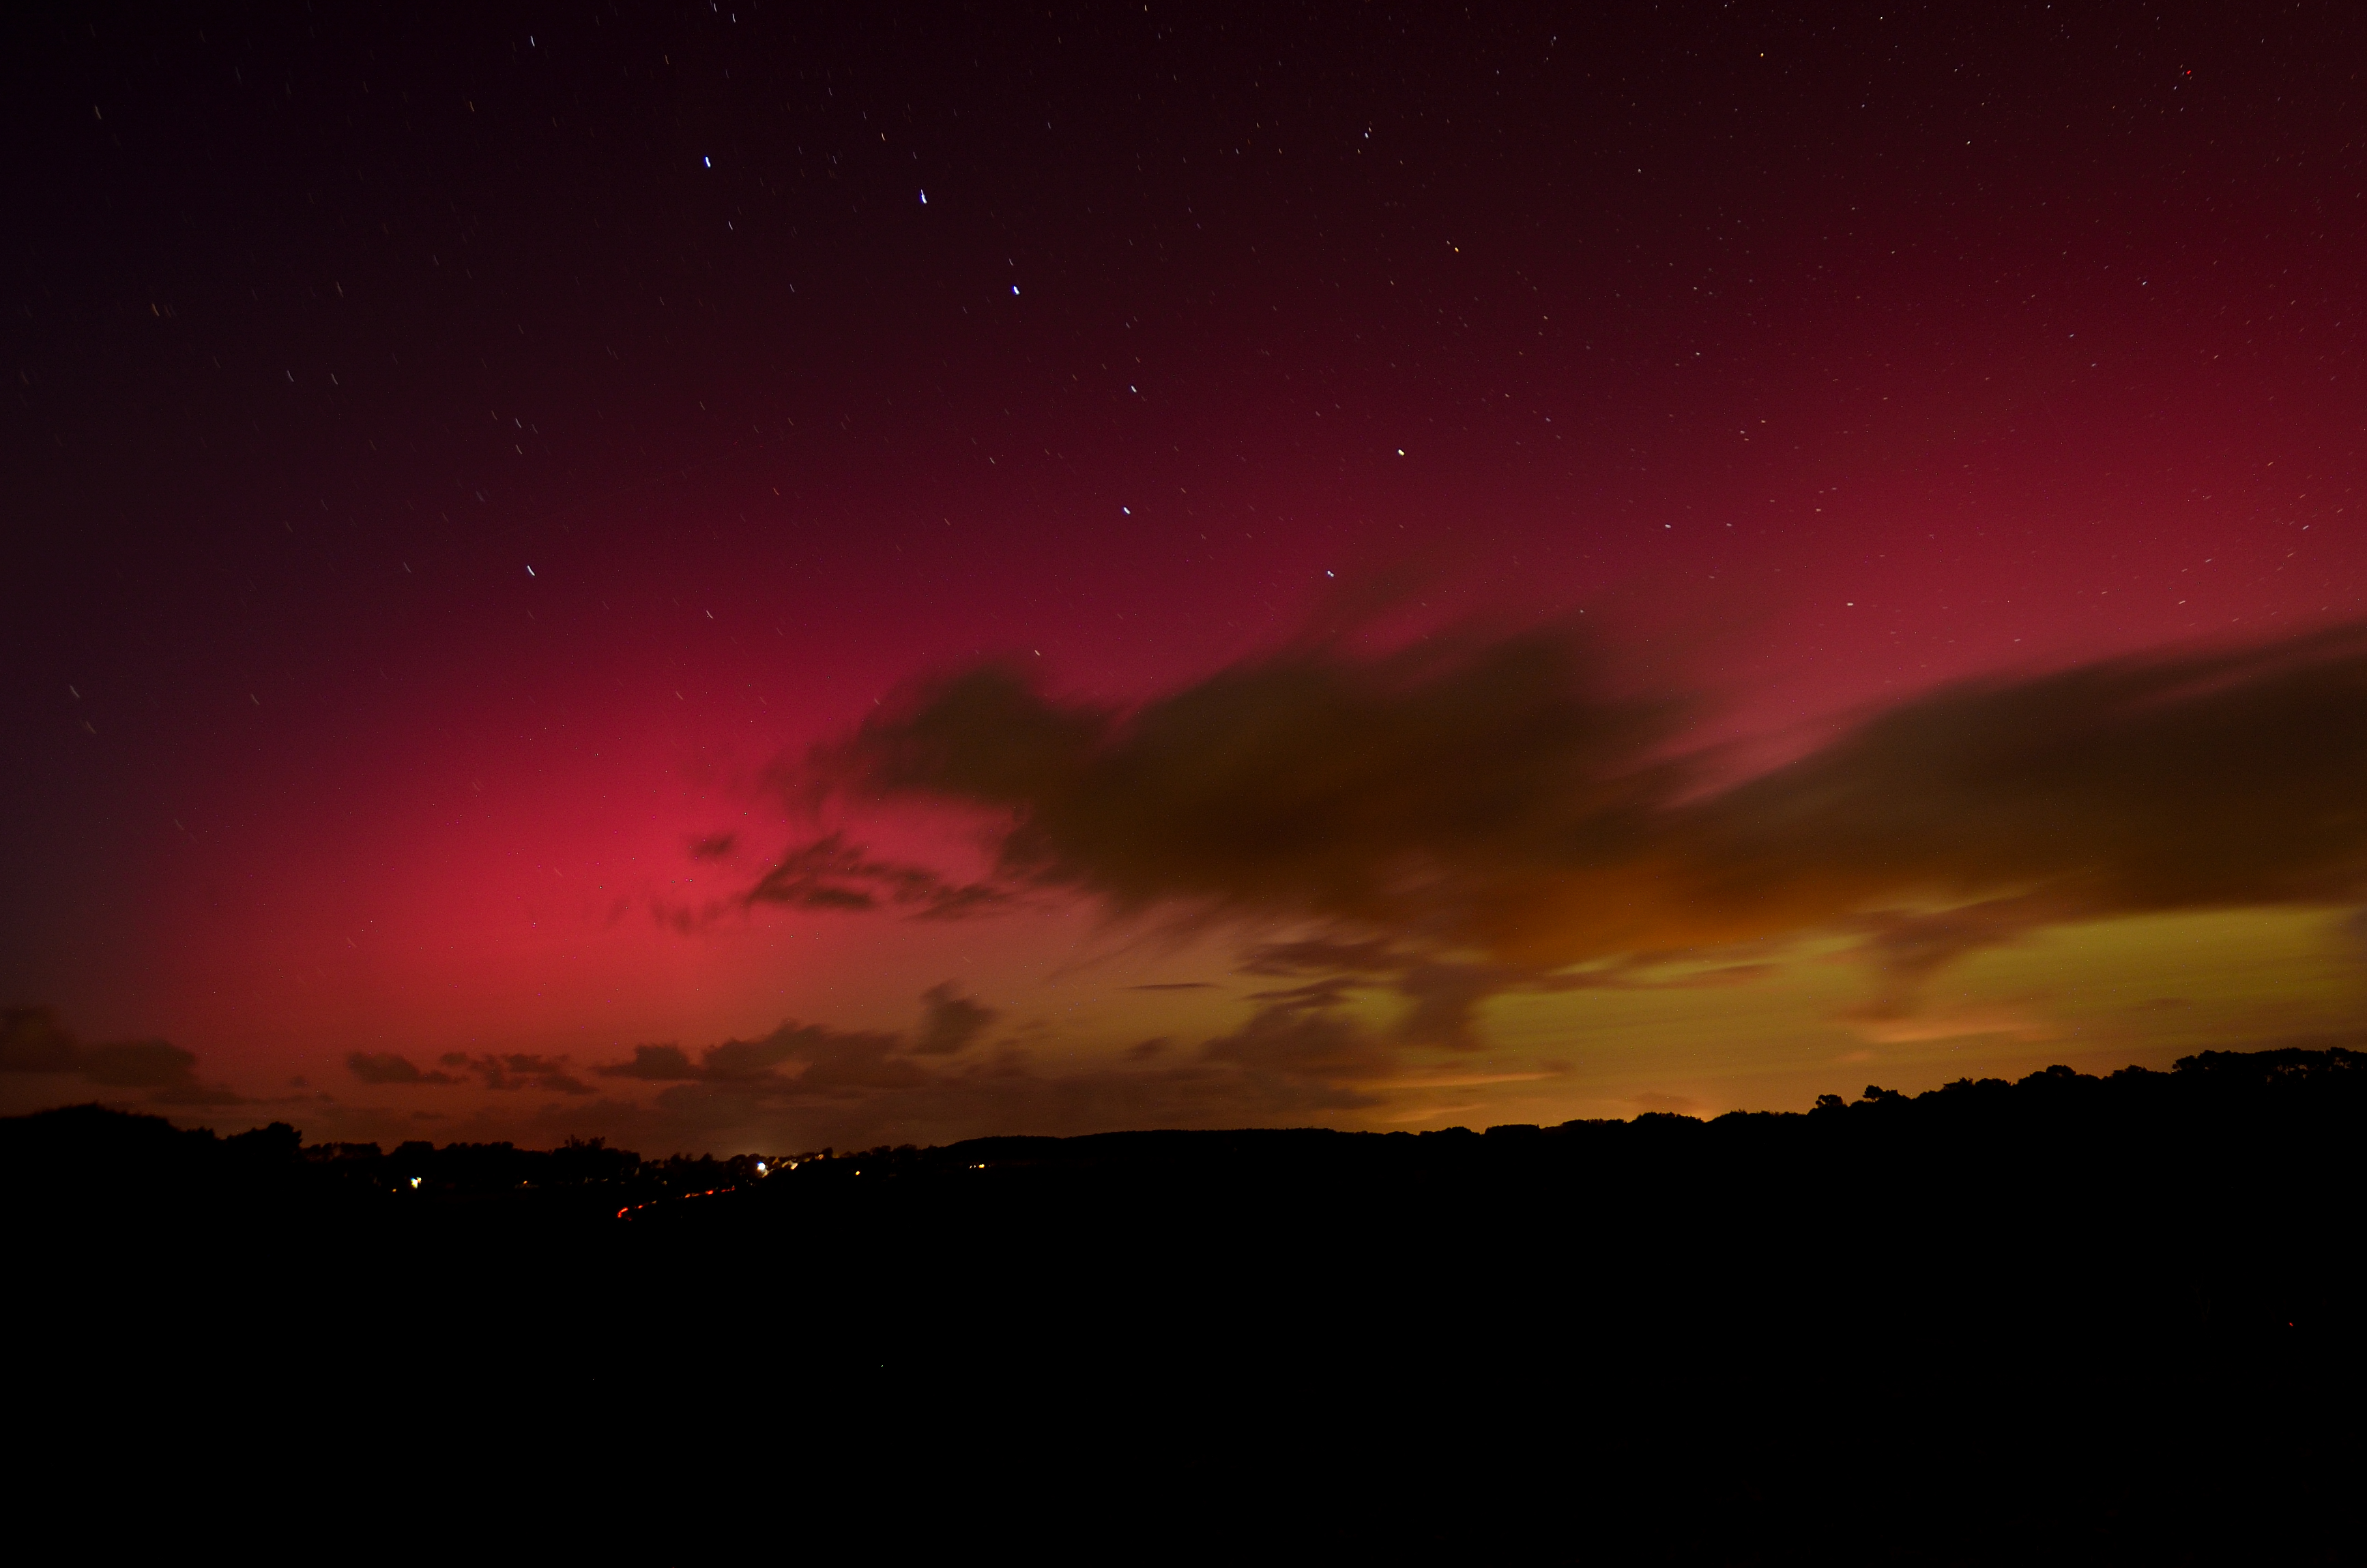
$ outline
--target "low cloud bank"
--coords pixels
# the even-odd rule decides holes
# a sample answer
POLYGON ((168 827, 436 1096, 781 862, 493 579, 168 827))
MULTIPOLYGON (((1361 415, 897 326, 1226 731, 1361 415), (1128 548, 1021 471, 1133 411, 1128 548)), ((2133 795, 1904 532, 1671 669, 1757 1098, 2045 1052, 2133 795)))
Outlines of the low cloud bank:
POLYGON ((484 1053, 473 1056, 459 1051, 441 1054, 437 1069, 422 1069, 399 1053, 349 1051, 345 1063, 357 1080, 377 1086, 455 1086, 474 1080, 484 1088, 500 1091, 533 1088, 571 1095, 591 1095, 594 1089, 577 1077, 571 1058, 564 1055, 550 1057, 529 1053, 484 1053))
MULTIPOLYGON (((639 1044, 624 1058, 582 1065, 565 1055, 446 1052, 428 1067, 399 1052, 353 1051, 344 1060, 352 1080, 395 1096, 353 1104, 324 1094, 300 1096, 307 1123, 345 1137, 551 1140, 589 1131, 654 1149, 865 1145, 884 1141, 947 1141, 991 1132, 1073 1133, 1123 1127, 1208 1127, 1331 1121, 1382 1106, 1387 1089, 1428 1083, 1403 1030, 1376 1030, 1356 1016, 1342 988, 1281 986, 1261 997, 1241 1027, 1190 1045, 1151 1040, 1109 1062, 1053 1061, 998 1027, 1003 1015, 947 980, 920 992, 918 1015, 909 1029, 850 1029, 793 1019, 764 1035, 690 1048, 671 1041, 639 1044)), ((28 1071, 119 1060, 90 1047, 62 1058, 45 1012, 11 1013, 8 1066, 28 1071)), ((182 1051, 152 1071, 162 1104, 232 1104, 237 1097, 186 1098, 193 1056, 182 1051)), ((1542 1078, 1555 1068, 1500 1072, 1502 1079, 1542 1078)))
MULTIPOLYGON (((1403 1040, 1370 1029, 1331 996, 1278 996, 1263 1000, 1242 1027, 1186 1049, 1168 1040, 1145 1040, 1118 1063, 1050 1065, 1010 1040, 988 1040, 997 1014, 946 983, 923 992, 921 1024, 912 1031, 846 1030, 795 1020, 754 1040, 731 1039, 694 1052, 674 1043, 640 1044, 629 1058, 592 1069, 609 1080, 663 1085, 648 1105, 607 1101, 583 1108, 656 1146, 694 1146, 736 1129, 766 1129, 776 1142, 856 1144, 886 1139, 943 1141, 996 1131, 1068 1133, 1123 1127, 1205 1127, 1330 1119, 1380 1106, 1381 1090, 1405 1083, 1409 1071, 1403 1040)), ((1534 1079, 1550 1069, 1506 1074, 1534 1079)))
POLYGON ((0 1010, 0 1073, 50 1075, 72 1079, 107 1090, 145 1090, 147 1103, 177 1107, 232 1106, 247 1102, 226 1086, 203 1083, 196 1075, 197 1055, 159 1039, 85 1044, 46 1007, 27 1006, 0 1010))

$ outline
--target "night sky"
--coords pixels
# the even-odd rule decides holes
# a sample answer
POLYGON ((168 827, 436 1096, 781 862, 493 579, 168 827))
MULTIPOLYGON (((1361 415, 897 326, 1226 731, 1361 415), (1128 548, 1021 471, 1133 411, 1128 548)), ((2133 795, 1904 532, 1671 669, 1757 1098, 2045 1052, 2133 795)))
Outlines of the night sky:
POLYGON ((647 1151, 798 1148, 1150 1126, 1415 1127, 1806 1107, 1818 1093, 2169 1061, 2199 1049, 2359 1041, 2367 960, 2367 134, 2359 25, 2343 6, 1670 5, 1596 8, 742 6, 630 3, 555 6, 63 9, 7 23, 0 771, 0 1110, 96 1098, 223 1128, 289 1119, 314 1138, 610 1138, 647 1151))

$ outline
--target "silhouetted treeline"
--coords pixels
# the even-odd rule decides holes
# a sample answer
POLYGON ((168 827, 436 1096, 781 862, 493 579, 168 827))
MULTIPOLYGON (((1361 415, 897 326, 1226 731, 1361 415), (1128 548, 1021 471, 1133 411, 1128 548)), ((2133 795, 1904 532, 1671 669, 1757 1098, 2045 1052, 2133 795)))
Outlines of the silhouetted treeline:
POLYGON ((885 1553, 1013 1541, 1080 1552, 1546 1550, 1619 1562, 2342 1562, 2359 1469, 2367 1054, 2339 1051, 2201 1054, 2167 1072, 2069 1073, 1823 1101, 1813 1111, 1380 1134, 1296 1130, 991 1139, 839 1155, 652 1161, 586 1142, 539 1153, 502 1145, 306 1145, 284 1125, 224 1139, 84 1107, 0 1123, 22 1278, 40 1281, 29 1340, 79 1358, 119 1405, 160 1386, 198 1412, 234 1363, 289 1411, 344 1410, 366 1385, 414 1452, 459 1450, 572 1498, 609 1557, 699 1561, 789 1519, 885 1553), (199 1355, 141 1361, 161 1322, 199 1355))
POLYGON ((285 1121, 221 1138, 209 1129, 182 1129, 159 1117, 85 1104, 0 1120, 0 1171, 15 1191, 39 1195, 46 1204, 135 1213, 146 1207, 225 1202, 263 1207, 295 1199, 324 1201, 402 1199, 410 1206, 508 1201, 560 1212, 613 1216, 617 1207, 730 1188, 757 1179, 776 1162, 759 1155, 673 1155, 663 1160, 643 1160, 636 1152, 608 1147, 604 1138, 571 1139, 546 1152, 506 1143, 405 1142, 390 1152, 375 1142, 303 1143, 299 1131, 285 1121))
POLYGON ((1869 1085, 1856 1102, 1827 1094, 1809 1113, 1733 1112, 1709 1120, 1655 1112, 1629 1119, 1370 1134, 1316 1129, 1126 1132, 1071 1137, 991 1137, 944 1146, 886 1145, 845 1154, 642 1157, 592 1137, 538 1152, 504 1143, 307 1143, 285 1121, 229 1136, 88 1104, 0 1120, 0 1165, 14 1187, 65 1200, 137 1201, 198 1192, 335 1191, 485 1200, 539 1193, 585 1194, 595 1212, 614 1198, 641 1222, 662 1220, 664 1199, 723 1194, 767 1181, 776 1202, 794 1193, 818 1202, 828 1183, 864 1175, 897 1182, 924 1178, 1177 1182, 1212 1192, 1238 1183, 1373 1182, 1410 1176, 1552 1182, 1581 1175, 1608 1180, 1670 1163, 1707 1172, 1738 1162, 1770 1173, 1788 1163, 1830 1174, 1830 1162, 1886 1161, 1890 1176, 1944 1181, 1971 1200, 1982 1180, 2007 1188, 2090 1179, 2159 1177, 2206 1208, 2276 1169, 2299 1191, 2351 1174, 2352 1149, 2367 1121, 2367 1053, 2339 1050, 2200 1053, 2164 1074, 2133 1067, 2099 1079, 2058 1066, 2020 1080, 1963 1080, 1916 1096, 1869 1085))
POLYGON ((2237 1145, 2265 1144, 2280 1163, 2336 1155, 2367 1130, 2367 1053, 2335 1049, 2204 1053, 2180 1060, 2169 1074, 2133 1067, 2099 1078, 2057 1066, 2019 1080, 1962 1080, 1915 1096, 1869 1085, 1856 1102, 1827 1094, 1809 1113, 1734 1112, 1708 1119, 1651 1112, 1629 1120, 1577 1120, 1555 1126, 1511 1125, 1428 1132, 1349 1133, 1320 1130, 1117 1133, 1072 1138, 985 1138, 942 1147, 885 1146, 842 1157, 838 1168, 910 1176, 978 1169, 1217 1174, 1519 1167, 1532 1171, 1604 1160, 1757 1161, 1829 1155, 1927 1163, 1942 1153, 1976 1159, 1994 1179, 2019 1181, 2034 1175, 2027 1166, 1999 1163, 2010 1153, 2048 1160, 2047 1174, 2060 1176, 2132 1157, 2180 1162, 2188 1176, 2237 1179, 2227 1160, 2237 1145))

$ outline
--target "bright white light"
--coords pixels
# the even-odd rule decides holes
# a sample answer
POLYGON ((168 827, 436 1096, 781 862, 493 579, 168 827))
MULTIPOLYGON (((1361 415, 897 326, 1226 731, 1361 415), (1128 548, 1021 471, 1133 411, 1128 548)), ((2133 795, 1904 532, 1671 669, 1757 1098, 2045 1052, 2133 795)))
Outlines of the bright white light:
POLYGON ((421 1186, 422 1177, 415 1176, 408 1179, 410 1187, 415 1189, 421 1186))

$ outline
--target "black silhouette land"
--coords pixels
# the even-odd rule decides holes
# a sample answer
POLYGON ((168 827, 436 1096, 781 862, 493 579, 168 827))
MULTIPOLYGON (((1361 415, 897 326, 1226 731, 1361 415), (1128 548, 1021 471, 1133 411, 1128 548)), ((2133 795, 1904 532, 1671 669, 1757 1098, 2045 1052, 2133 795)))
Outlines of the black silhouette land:
POLYGON ((1536 1547, 1605 1562, 2342 1561, 2355 1545, 2367 1054, 2337 1049, 2202 1053, 2166 1072, 2046 1073, 1770 1113, 1381 1134, 1305 1130, 1126 1133, 658 1162, 588 1141, 541 1153, 498 1145, 308 1145, 285 1123, 227 1138, 88 1105, 1 1122, 22 1357, 65 1390, 47 1429, 123 1455, 108 1425, 127 1416, 164 1451, 264 1411, 273 1463, 347 1498, 390 1462, 425 1467, 408 1517, 473 1476, 548 1492, 550 1540, 592 1528, 604 1551, 634 1560, 708 1560, 757 1540, 1152 1555, 1173 1550, 1465 1552, 1536 1547))

